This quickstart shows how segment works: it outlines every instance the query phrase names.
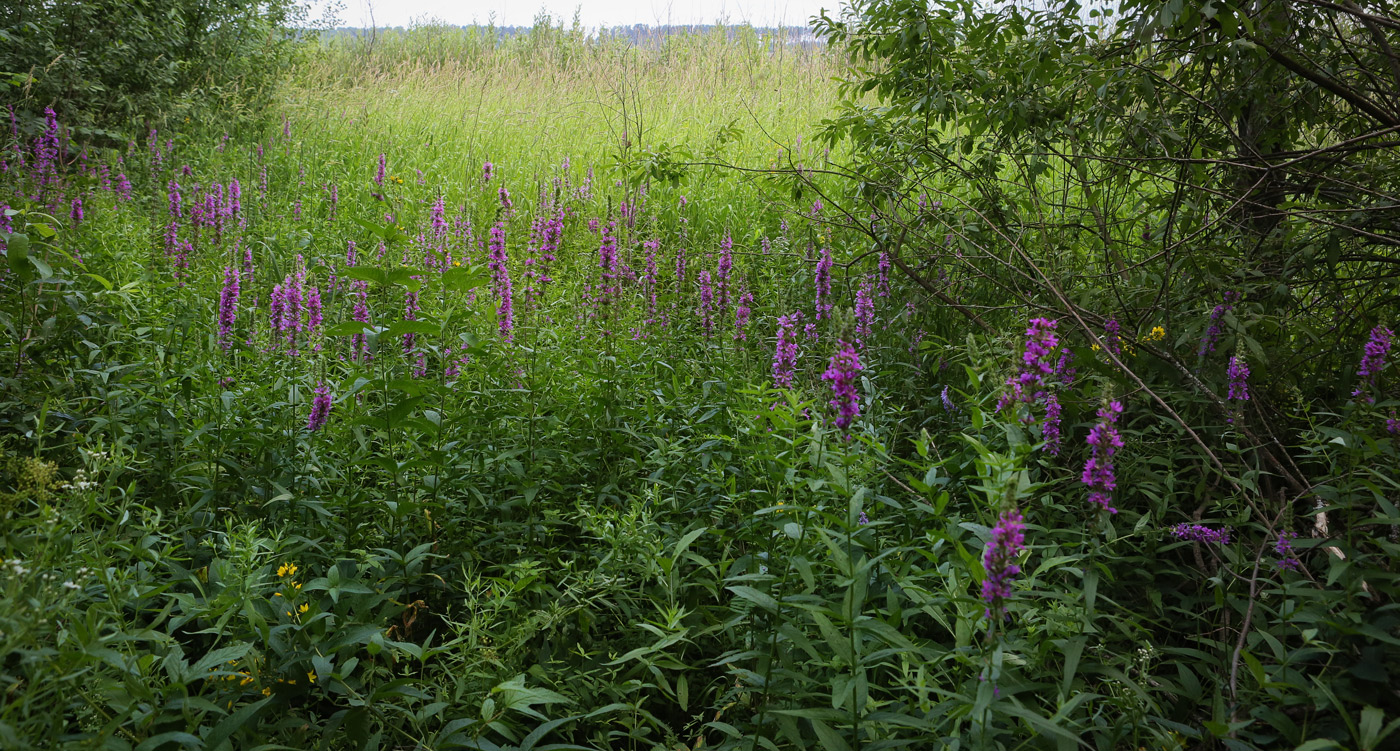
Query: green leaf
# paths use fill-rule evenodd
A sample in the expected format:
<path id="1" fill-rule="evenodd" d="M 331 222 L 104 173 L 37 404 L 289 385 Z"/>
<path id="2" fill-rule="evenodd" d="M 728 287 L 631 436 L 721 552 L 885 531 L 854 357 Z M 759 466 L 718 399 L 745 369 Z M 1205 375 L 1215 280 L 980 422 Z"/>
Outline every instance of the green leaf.
<path id="1" fill-rule="evenodd" d="M 254 703 L 240 707 L 237 711 L 224 718 L 219 724 L 215 726 L 205 738 L 202 747 L 214 751 L 218 751 L 219 747 L 238 729 L 252 724 L 255 719 L 269 703 L 273 701 L 274 697 L 269 696 Z"/>
<path id="2" fill-rule="evenodd" d="M 742 585 L 727 586 L 726 588 L 742 599 L 747 600 L 764 609 L 773 612 L 777 612 L 778 608 L 778 602 L 769 595 L 751 587 Z"/>

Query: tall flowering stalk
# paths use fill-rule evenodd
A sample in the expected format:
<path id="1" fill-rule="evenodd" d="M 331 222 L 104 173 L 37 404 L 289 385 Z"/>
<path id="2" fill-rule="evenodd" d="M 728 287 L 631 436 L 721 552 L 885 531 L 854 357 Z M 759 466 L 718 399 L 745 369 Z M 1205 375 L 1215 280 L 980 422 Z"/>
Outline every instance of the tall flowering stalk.
<path id="1" fill-rule="evenodd" d="M 320 430 L 326 423 L 332 407 L 332 402 L 329 387 L 318 381 L 313 398 L 307 426 L 307 430 L 313 432 Z"/>
<path id="2" fill-rule="evenodd" d="M 1377 387 L 1380 374 L 1386 366 L 1386 359 L 1393 343 L 1393 330 L 1379 324 L 1371 330 L 1369 340 L 1365 346 L 1357 374 L 1363 380 L 1353 392 L 1353 396 L 1364 398 L 1368 403 L 1374 403 L 1375 399 L 1368 392 Z"/>
<path id="3" fill-rule="evenodd" d="M 1232 309 L 1234 305 L 1239 299 L 1239 293 L 1234 291 L 1227 291 L 1224 295 L 1223 302 L 1215 306 L 1210 314 L 1208 327 L 1199 344 L 1198 351 L 1198 358 L 1214 351 L 1218 342 L 1223 334 L 1223 316 Z"/>
<path id="4" fill-rule="evenodd" d="M 699 286 L 699 310 L 703 330 L 707 339 L 712 335 L 714 327 L 714 290 L 711 279 L 711 273 L 707 270 L 701 270 L 698 280 Z"/>
<path id="5" fill-rule="evenodd" d="M 1247 381 L 1250 375 L 1249 367 L 1244 359 L 1237 355 L 1232 356 L 1227 371 L 1227 376 L 1229 380 L 1227 399 L 1231 401 L 1249 401 L 1248 385 Z"/>
<path id="6" fill-rule="evenodd" d="M 845 431 L 860 413 L 859 395 L 854 382 L 863 368 L 854 347 L 846 341 L 838 341 L 838 352 L 831 357 L 828 368 L 821 378 L 830 383 L 833 391 L 833 397 L 828 403 L 837 413 L 834 423 L 838 429 Z"/>
<path id="7" fill-rule="evenodd" d="M 1089 501 L 1110 514 L 1116 514 L 1118 510 L 1111 505 L 1113 492 L 1116 488 L 1116 478 L 1113 457 L 1124 444 L 1116 426 L 1116 420 L 1123 410 L 1121 402 L 1114 400 L 1106 407 L 1098 410 L 1099 421 L 1091 430 L 1087 440 L 1091 450 L 1091 456 L 1086 462 L 1080 481 L 1089 488 Z"/>
<path id="8" fill-rule="evenodd" d="M 1121 324 L 1117 321 L 1115 317 L 1110 317 L 1104 324 L 1105 339 L 1106 350 L 1116 356 L 1122 355 L 1122 345 Z"/>
<path id="9" fill-rule="evenodd" d="M 382 186 L 384 181 L 387 163 L 385 154 L 381 153 L 379 156 L 377 170 L 374 177 L 374 181 L 378 186 Z"/>
<path id="10" fill-rule="evenodd" d="M 1179 540 L 1198 542 L 1216 545 L 1228 545 L 1230 541 L 1230 528 L 1214 529 L 1198 524 L 1181 523 L 1171 528 L 1171 534 Z"/>
<path id="11" fill-rule="evenodd" d="M 1002 394 L 998 401 L 998 411 L 1015 402 L 1033 403 L 1037 395 L 1042 392 L 1047 378 L 1054 374 L 1054 368 L 1051 364 L 1051 356 L 1059 341 L 1055 331 L 1058 321 L 1041 318 L 1031 319 L 1026 334 L 1020 369 L 1017 374 L 1008 378 L 1006 384 L 1008 390 Z"/>
<path id="12" fill-rule="evenodd" d="M 995 622 L 1003 621 L 1007 615 L 1006 604 L 1012 593 L 1011 587 L 1015 576 L 1022 572 L 1015 560 L 1024 546 L 1024 523 L 1020 510 L 1013 509 L 1001 514 L 984 551 L 983 563 L 986 574 L 982 584 L 982 598 L 986 604 L 984 615 Z"/>
<path id="13" fill-rule="evenodd" d="M 820 249 L 820 254 L 817 264 L 814 278 L 815 298 L 815 317 L 819 321 L 829 316 L 833 306 L 830 300 L 831 294 L 831 271 L 833 264 L 830 247 L 824 246 Z"/>
<path id="14" fill-rule="evenodd" d="M 802 313 L 798 311 L 786 316 L 779 316 L 778 321 L 776 346 L 771 368 L 775 385 L 781 388 L 793 388 L 795 369 L 799 352 L 797 328 L 801 325 Z"/>
<path id="15" fill-rule="evenodd" d="M 871 336 L 873 327 L 875 312 L 874 303 L 870 281 L 868 279 L 862 281 L 857 291 L 854 309 L 856 342 L 863 350 L 866 344 L 865 339 Z"/>
<path id="16" fill-rule="evenodd" d="M 241 293 L 239 270 L 233 266 L 226 266 L 224 270 L 223 286 L 219 302 L 219 317 L 218 342 L 221 348 L 226 352 L 230 350 L 232 343 L 232 331 L 236 321 L 238 301 Z"/>
<path id="17" fill-rule="evenodd" d="M 752 294 L 745 286 L 741 291 L 735 310 L 734 332 L 733 337 L 736 341 L 747 341 L 747 327 L 751 317 L 751 306 L 754 299 Z"/>
<path id="18" fill-rule="evenodd" d="M 509 343 L 514 339 L 514 323 L 511 279 L 509 271 L 504 224 L 499 222 L 490 229 L 488 268 L 492 271 L 493 289 L 498 305 L 498 334 Z"/>
<path id="19" fill-rule="evenodd" d="M 1042 429 L 1045 453 L 1051 456 L 1058 456 L 1061 448 L 1061 421 L 1062 407 L 1056 394 L 1052 392 L 1047 392 L 1044 397 L 1046 413 Z"/>

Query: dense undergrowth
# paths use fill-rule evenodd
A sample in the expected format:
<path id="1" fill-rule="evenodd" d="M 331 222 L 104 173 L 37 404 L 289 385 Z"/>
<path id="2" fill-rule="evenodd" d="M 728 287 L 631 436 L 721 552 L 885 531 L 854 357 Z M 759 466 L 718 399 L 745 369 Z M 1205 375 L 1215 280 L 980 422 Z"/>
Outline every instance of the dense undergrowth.
<path id="1" fill-rule="evenodd" d="M 1396 495 L 1393 376 L 1385 321 L 1371 321 L 1328 368 L 1339 396 L 1295 395 L 1301 439 L 1287 451 L 1317 479 L 1308 496 L 1285 504 L 1243 435 L 1261 401 L 1288 398 L 1254 363 L 1258 296 L 1233 293 L 1089 336 L 933 260 L 908 274 L 830 198 L 848 190 L 826 149 L 801 140 L 823 113 L 825 55 L 790 57 L 716 37 L 643 53 L 553 40 L 526 71 L 504 53 L 455 53 L 428 67 L 414 55 L 329 48 L 301 63 L 277 125 L 251 133 L 201 121 L 106 151 L 70 138 L 54 118 L 5 139 L 0 430 L 4 565 L 0 580 L 0 746 L 22 748 L 777 748 L 1383 748 L 1397 737 Z M 930 234 L 966 233 L 975 213 L 911 193 L 909 221 Z M 731 66 L 742 66 L 773 95 L 705 89 Z M 1226 409 L 1196 395 L 1157 350 L 1180 353 Z M 1091 273 L 1096 254 L 1070 247 L 1059 263 Z M 978 309 L 969 317 L 921 283 L 929 280 Z M 1221 462 L 1206 470 L 1198 444 Z"/>

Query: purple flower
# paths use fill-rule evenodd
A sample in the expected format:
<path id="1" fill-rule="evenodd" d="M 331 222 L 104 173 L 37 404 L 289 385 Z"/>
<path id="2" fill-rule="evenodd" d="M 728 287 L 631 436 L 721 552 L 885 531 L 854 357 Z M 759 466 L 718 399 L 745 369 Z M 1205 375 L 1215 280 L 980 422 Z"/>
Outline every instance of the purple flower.
<path id="1" fill-rule="evenodd" d="M 859 514 L 857 521 L 859 526 L 864 526 L 869 524 L 869 519 L 866 512 L 863 509 Z"/>
<path id="2" fill-rule="evenodd" d="M 859 396 L 855 384 L 858 373 L 863 369 L 854 347 L 849 342 L 839 341 L 837 353 L 831 357 L 828 368 L 821 378 L 831 383 L 834 397 L 827 403 L 838 413 L 833 423 L 841 430 L 847 430 L 855 417 L 860 415 Z"/>
<path id="3" fill-rule="evenodd" d="M 815 294 L 815 317 L 819 321 L 828 316 L 832 308 L 830 300 L 831 292 L 831 271 L 833 264 L 830 248 L 823 246 L 819 257 L 814 278 Z"/>
<path id="4" fill-rule="evenodd" d="M 499 222 L 491 228 L 490 235 L 488 268 L 492 271 L 493 289 L 498 305 L 498 331 L 500 336 L 508 342 L 514 341 L 514 325 L 511 278 L 508 267 L 508 260 L 504 224 Z"/>
<path id="5" fill-rule="evenodd" d="M 307 430 L 312 432 L 320 430 L 325 425 L 331 410 L 332 403 L 329 388 L 319 381 L 315 390 L 307 426 Z"/>
<path id="6" fill-rule="evenodd" d="M 862 281 L 857 291 L 854 309 L 856 341 L 859 346 L 865 347 L 865 337 L 871 336 L 875 313 L 871 285 L 868 279 Z"/>
<path id="7" fill-rule="evenodd" d="M 80 224 L 84 218 L 84 211 L 82 198 L 80 194 L 72 199 L 70 207 L 70 218 L 74 225 Z"/>
<path id="8" fill-rule="evenodd" d="M 499 189 L 498 194 L 501 207 L 504 210 L 509 213 L 513 206 L 510 194 L 506 187 L 503 184 Z"/>
<path id="9" fill-rule="evenodd" d="M 1386 365 L 1386 358 L 1393 342 L 1393 331 L 1385 326 L 1378 325 L 1371 330 L 1369 340 L 1365 346 L 1363 355 L 1357 373 L 1363 380 L 1363 385 L 1358 385 L 1352 395 L 1362 397 L 1373 404 L 1375 399 L 1369 395 L 1363 397 L 1368 389 L 1374 389 L 1381 373 Z"/>
<path id="10" fill-rule="evenodd" d="M 1086 462 L 1080 481 L 1089 488 L 1089 501 L 1111 514 L 1116 514 L 1118 510 L 1111 505 L 1112 493 L 1116 488 L 1116 479 L 1113 457 L 1118 449 L 1122 448 L 1124 443 L 1116 427 L 1116 420 L 1123 410 L 1121 402 L 1113 401 L 1106 407 L 1098 410 L 1099 421 L 1091 430 L 1086 442 L 1091 446 L 1091 456 Z"/>
<path id="11" fill-rule="evenodd" d="M 1049 361 L 1053 351 L 1058 344 L 1058 338 L 1055 332 L 1057 321 L 1041 318 L 1031 320 L 1028 328 L 1019 372 L 1005 381 L 1009 391 L 1002 394 L 998 401 L 998 411 L 1015 402 L 1032 403 L 1038 393 L 1042 392 L 1045 378 L 1055 373 Z"/>
<path id="12" fill-rule="evenodd" d="M 182 214 L 182 209 L 181 186 L 172 178 L 168 183 L 168 214 L 172 220 L 179 219 Z"/>
<path id="13" fill-rule="evenodd" d="M 801 322 L 802 315 L 800 311 L 778 318 L 777 339 L 772 365 L 772 371 L 775 385 L 781 388 L 792 388 L 795 368 L 799 352 L 796 329 Z"/>
<path id="14" fill-rule="evenodd" d="M 1296 557 L 1292 542 L 1297 537 L 1296 533 L 1289 531 L 1280 533 L 1274 547 L 1275 552 L 1278 557 L 1276 564 L 1279 569 L 1297 571 L 1302 567 L 1301 561 Z"/>
<path id="15" fill-rule="evenodd" d="M 483 166 L 483 182 L 489 183 L 493 175 L 493 165 L 490 161 L 486 161 Z"/>
<path id="16" fill-rule="evenodd" d="M 1213 309 L 1210 315 L 1210 322 L 1206 332 L 1201 340 L 1198 350 L 1198 358 L 1214 351 L 1223 331 L 1222 319 L 1226 312 L 1230 311 L 1239 298 L 1239 293 L 1234 291 L 1227 291 L 1224 295 L 1224 301 Z"/>
<path id="17" fill-rule="evenodd" d="M 954 413 L 958 411 L 958 409 L 951 399 L 949 386 L 945 385 L 941 391 L 940 398 L 945 411 L 949 413 Z"/>
<path id="18" fill-rule="evenodd" d="M 1104 324 L 1106 349 L 1116 356 L 1121 354 L 1121 325 L 1116 320 L 1116 318 L 1111 316 Z"/>
<path id="19" fill-rule="evenodd" d="M 754 299 L 752 293 L 745 287 L 741 291 L 735 311 L 735 329 L 733 337 L 737 341 L 747 341 L 746 329 L 751 316 L 751 306 Z"/>
<path id="20" fill-rule="evenodd" d="M 1046 414 L 1043 426 L 1044 451 L 1051 456 L 1058 456 L 1061 444 L 1061 417 L 1062 407 L 1055 393 L 1047 393 L 1045 396 Z"/>
<path id="21" fill-rule="evenodd" d="M 987 605 L 984 615 L 995 621 L 1004 619 L 1006 615 L 1006 601 L 1012 596 L 1011 585 L 1014 578 L 1022 570 L 1014 561 L 1024 546 L 1024 522 L 1019 510 L 1013 509 L 1000 515 L 998 523 L 992 530 L 992 536 L 984 551 L 983 562 L 986 573 L 982 586 L 982 598 Z"/>
<path id="22" fill-rule="evenodd" d="M 1230 541 L 1230 528 L 1225 528 L 1217 530 L 1198 524 L 1181 523 L 1171 528 L 1171 534 L 1178 539 L 1217 545 L 1228 545 Z"/>
<path id="23" fill-rule="evenodd" d="M 1247 380 L 1250 375 L 1250 371 L 1244 359 L 1238 356 L 1232 356 L 1227 371 L 1227 375 L 1229 379 L 1228 394 L 1227 399 L 1234 401 L 1245 401 L 1249 399 Z"/>
<path id="24" fill-rule="evenodd" d="M 377 170 L 374 179 L 376 185 L 382 186 L 385 178 L 386 164 L 386 155 L 382 152 L 379 157 Z"/>
<path id="25" fill-rule="evenodd" d="M 879 256 L 878 263 L 878 273 L 876 289 L 880 297 L 888 297 L 890 293 L 889 276 L 891 265 L 891 259 L 888 251 L 882 250 Z"/>
<path id="26" fill-rule="evenodd" d="M 616 228 L 616 222 L 610 220 L 603 230 L 599 251 L 600 284 L 598 288 L 600 300 L 605 304 L 611 303 L 620 293 L 620 288 L 617 281 L 618 275 L 617 241 L 614 235 Z"/>
<path id="27" fill-rule="evenodd" d="M 236 320 L 237 310 L 240 294 L 240 274 L 238 268 L 231 266 L 226 266 L 224 270 L 223 288 L 219 299 L 219 318 L 218 341 L 223 351 L 229 351 L 232 343 L 231 336 Z"/>

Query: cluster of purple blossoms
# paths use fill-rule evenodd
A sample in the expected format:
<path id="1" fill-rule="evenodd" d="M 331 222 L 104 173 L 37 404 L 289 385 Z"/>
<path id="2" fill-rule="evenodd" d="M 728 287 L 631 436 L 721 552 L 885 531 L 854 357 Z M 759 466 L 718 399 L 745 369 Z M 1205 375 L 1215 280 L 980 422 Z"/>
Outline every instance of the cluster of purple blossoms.
<path id="1" fill-rule="evenodd" d="M 720 249 L 715 278 L 718 311 L 722 315 L 728 311 L 730 299 L 730 286 L 729 282 L 733 264 L 732 248 L 733 244 L 728 230 L 726 230 L 721 240 Z"/>
<path id="2" fill-rule="evenodd" d="M 386 155 L 382 152 L 379 157 L 377 170 L 374 177 L 374 181 L 378 186 L 382 186 L 385 179 L 386 165 Z"/>
<path id="3" fill-rule="evenodd" d="M 1116 318 L 1111 316 L 1104 324 L 1105 340 L 1105 346 L 1106 350 L 1116 356 L 1121 355 L 1122 347 L 1121 324 L 1115 320 Z"/>
<path id="4" fill-rule="evenodd" d="M 1025 528 L 1022 516 L 1018 510 L 1014 509 L 1001 514 L 984 551 L 983 562 L 986 575 L 982 584 L 982 597 L 987 606 L 984 615 L 995 622 L 1006 618 L 1006 602 L 1011 596 L 1011 586 L 1015 576 L 1021 572 L 1020 566 L 1014 562 L 1024 545 L 1024 534 Z"/>
<path id="5" fill-rule="evenodd" d="M 1374 403 L 1374 397 L 1366 393 L 1376 387 L 1381 373 L 1386 365 L 1386 359 L 1393 342 L 1394 332 L 1385 326 L 1379 325 L 1372 329 L 1356 374 L 1364 380 L 1353 392 L 1353 396 L 1364 398 L 1369 403 Z"/>
<path id="6" fill-rule="evenodd" d="M 781 388 L 792 388 L 796 364 L 799 354 L 796 329 L 801 324 L 802 313 L 798 311 L 778 318 L 777 339 L 772 365 L 772 371 L 775 385 Z"/>
<path id="7" fill-rule="evenodd" d="M 1279 536 L 1274 546 L 1274 550 L 1278 558 L 1276 565 L 1280 570 L 1301 571 L 1302 565 L 1295 553 L 1292 542 L 1297 537 L 1296 533 L 1289 531 L 1283 531 Z"/>
<path id="8" fill-rule="evenodd" d="M 618 281 L 618 247 L 615 235 L 616 221 L 609 221 L 603 229 L 599 250 L 600 283 L 598 287 L 599 300 L 605 305 L 613 302 L 620 294 L 621 290 Z"/>
<path id="9" fill-rule="evenodd" d="M 747 334 L 746 329 L 751 317 L 751 306 L 754 300 L 752 293 L 744 286 L 738 299 L 735 311 L 734 332 L 733 337 L 735 341 L 747 341 Z"/>
<path id="10" fill-rule="evenodd" d="M 1244 359 L 1236 355 L 1232 356 L 1227 371 L 1229 381 L 1227 398 L 1232 401 L 1249 401 L 1248 385 L 1247 381 L 1250 374 L 1249 367 Z"/>
<path id="11" fill-rule="evenodd" d="M 830 358 L 828 369 L 822 374 L 822 379 L 831 383 L 834 397 L 828 403 L 837 413 L 834 423 L 839 430 L 848 430 L 854 418 L 860 415 L 859 394 L 854 383 L 859 373 L 863 369 L 854 347 L 849 342 L 839 341 L 837 353 Z"/>
<path id="12" fill-rule="evenodd" d="M 1086 462 L 1080 481 L 1090 488 L 1089 501 L 1111 514 L 1116 514 L 1118 510 L 1111 505 L 1112 493 L 1116 488 L 1116 479 L 1113 456 L 1124 444 L 1116 426 L 1116 420 L 1123 410 L 1121 402 L 1113 401 L 1106 407 L 1098 410 L 1099 421 L 1091 430 L 1086 442 L 1091 446 L 1091 456 Z"/>
<path id="13" fill-rule="evenodd" d="M 955 413 L 959 410 L 952 400 L 950 394 L 950 387 L 946 384 L 941 391 L 940 396 L 941 402 L 946 412 L 950 413 Z"/>
<path id="14" fill-rule="evenodd" d="M 1041 318 L 1031 319 L 1027 330 L 1020 371 L 1005 382 L 1009 390 L 1000 396 L 997 407 L 998 411 L 1015 402 L 1032 403 L 1043 388 L 1046 378 L 1054 374 L 1050 358 L 1059 341 L 1055 332 L 1057 321 Z"/>
<path id="15" fill-rule="evenodd" d="M 831 271 L 833 264 L 830 248 L 823 246 L 818 260 L 814 279 L 815 293 L 815 317 L 819 321 L 830 315 L 833 306 L 830 301 L 831 291 Z"/>
<path id="16" fill-rule="evenodd" d="M 870 280 L 862 280 L 856 294 L 854 310 L 856 341 L 857 345 L 863 349 L 865 345 L 865 338 L 871 336 L 875 315 L 875 309 Z"/>
<path id="17" fill-rule="evenodd" d="M 498 191 L 498 196 L 501 207 L 508 216 L 514 206 L 513 205 L 509 191 L 504 185 L 501 185 Z"/>
<path id="18" fill-rule="evenodd" d="M 329 387 L 318 381 L 314 394 L 307 426 L 307 430 L 312 432 L 320 430 L 326 423 L 330 413 L 332 404 Z"/>
<path id="19" fill-rule="evenodd" d="M 514 337 L 514 323 L 511 279 L 509 273 L 504 224 L 499 222 L 490 229 L 489 254 L 488 267 L 492 273 L 493 287 L 498 306 L 498 331 L 500 336 L 510 343 Z"/>
<path id="20" fill-rule="evenodd" d="M 82 196 L 77 194 L 72 200 L 70 206 L 70 219 L 75 226 L 82 223 L 84 216 L 84 212 Z"/>
<path id="21" fill-rule="evenodd" d="M 1228 545 L 1230 541 L 1230 528 L 1224 528 L 1217 530 L 1198 524 L 1181 523 L 1171 528 L 1171 534 L 1178 539 L 1217 545 Z"/>
<path id="22" fill-rule="evenodd" d="M 1047 392 L 1044 397 L 1046 412 L 1042 430 L 1042 435 L 1044 443 L 1044 451 L 1051 456 L 1058 456 L 1061 446 L 1061 421 L 1062 407 L 1055 393 Z"/>
<path id="23" fill-rule="evenodd" d="M 483 182 L 489 183 L 493 175 L 493 163 L 487 160 L 483 165 Z"/>
<path id="24" fill-rule="evenodd" d="M 328 220 L 332 221 L 336 220 L 338 207 L 338 186 L 334 183 L 329 183 L 327 187 L 329 207 Z"/>
<path id="25" fill-rule="evenodd" d="M 1217 344 L 1223 333 L 1223 326 L 1222 321 L 1226 312 L 1230 311 L 1239 299 L 1239 293 L 1235 291 L 1227 291 L 1224 295 L 1223 302 L 1214 307 L 1210 315 L 1210 321 L 1207 329 L 1200 342 L 1198 350 L 1198 358 L 1214 351 Z"/>
<path id="26" fill-rule="evenodd" d="M 226 266 L 224 270 L 223 288 L 220 294 L 218 320 L 219 324 L 218 333 L 218 343 L 224 351 L 229 351 L 232 344 L 232 331 L 236 322 L 237 310 L 240 294 L 240 274 L 238 268 L 231 266 Z"/>

